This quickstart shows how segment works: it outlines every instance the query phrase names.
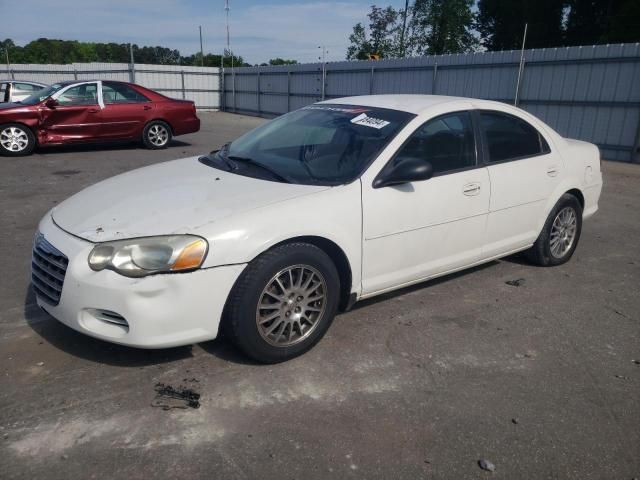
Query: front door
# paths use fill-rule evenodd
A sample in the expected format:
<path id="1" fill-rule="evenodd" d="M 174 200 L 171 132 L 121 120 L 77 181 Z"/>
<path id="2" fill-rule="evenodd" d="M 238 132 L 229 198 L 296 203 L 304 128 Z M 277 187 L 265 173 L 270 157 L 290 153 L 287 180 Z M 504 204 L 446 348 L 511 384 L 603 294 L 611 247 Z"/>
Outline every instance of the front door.
<path id="1" fill-rule="evenodd" d="M 422 158 L 432 164 L 434 176 L 429 180 L 375 189 L 371 184 L 363 184 L 363 295 L 367 296 L 472 264 L 480 259 L 489 205 L 490 189 L 487 169 L 478 160 L 472 115 L 468 110 L 442 115 L 430 120 L 417 129 L 399 150 L 394 158 L 405 156 Z"/>
<path id="2" fill-rule="evenodd" d="M 90 82 L 71 87 L 54 96 L 58 103 L 55 107 L 43 107 L 40 111 L 41 116 L 40 125 L 40 135 L 46 138 L 42 139 L 47 143 L 67 143 L 80 142 L 95 139 L 101 120 L 101 110 L 98 100 L 98 82 Z"/>

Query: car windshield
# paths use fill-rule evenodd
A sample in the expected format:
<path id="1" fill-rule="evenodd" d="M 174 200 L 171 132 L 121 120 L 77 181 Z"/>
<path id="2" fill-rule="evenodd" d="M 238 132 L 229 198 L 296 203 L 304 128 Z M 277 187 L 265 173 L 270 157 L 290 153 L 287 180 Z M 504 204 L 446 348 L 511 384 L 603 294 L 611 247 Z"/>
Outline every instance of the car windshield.
<path id="1" fill-rule="evenodd" d="M 36 92 L 17 103 L 29 105 L 34 105 L 41 102 L 53 94 L 65 86 L 61 84 L 54 84 Z"/>
<path id="2" fill-rule="evenodd" d="M 372 107 L 332 104 L 314 104 L 279 117 L 240 137 L 220 150 L 216 155 L 222 161 L 217 163 L 220 169 L 225 165 L 236 173 L 292 183 L 324 185 L 337 185 L 347 183 L 359 177 L 380 152 L 414 115 L 407 112 Z"/>

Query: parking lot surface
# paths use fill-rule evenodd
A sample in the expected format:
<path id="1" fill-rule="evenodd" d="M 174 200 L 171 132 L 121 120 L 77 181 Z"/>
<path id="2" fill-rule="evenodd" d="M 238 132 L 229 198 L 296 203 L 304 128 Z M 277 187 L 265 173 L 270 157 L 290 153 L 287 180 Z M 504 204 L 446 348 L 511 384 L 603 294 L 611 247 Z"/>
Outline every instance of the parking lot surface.
<path id="1" fill-rule="evenodd" d="M 205 153 L 261 123 L 260 119 L 220 113 L 202 113 L 203 129 L 200 133 L 177 138 L 168 150 L 153 152 L 130 145 L 47 149 L 27 158 L 0 158 L 0 262 L 3 270 L 0 293 L 0 479 L 208 478 L 313 479 L 335 478 L 456 479 L 629 479 L 640 476 L 640 165 L 604 163 L 605 185 L 598 214 L 584 225 L 581 242 L 571 262 L 556 268 L 535 268 L 516 256 L 360 303 L 351 312 L 339 315 L 325 338 L 310 353 L 284 364 L 265 366 L 252 364 L 222 339 L 183 348 L 148 351 L 110 345 L 74 332 L 38 309 L 29 285 L 30 245 L 39 220 L 53 205 L 92 183 L 122 172 L 169 159 Z M 157 383 L 188 387 L 200 394 L 200 408 L 163 410 L 152 406 Z M 493 474 L 478 468 L 481 458 L 496 465 Z"/>

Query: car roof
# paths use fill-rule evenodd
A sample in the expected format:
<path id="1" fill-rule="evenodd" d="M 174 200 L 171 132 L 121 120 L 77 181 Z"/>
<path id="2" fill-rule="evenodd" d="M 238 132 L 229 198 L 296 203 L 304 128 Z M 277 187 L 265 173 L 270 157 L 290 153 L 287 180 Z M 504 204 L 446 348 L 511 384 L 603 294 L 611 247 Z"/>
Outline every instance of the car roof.
<path id="1" fill-rule="evenodd" d="M 472 103 L 477 107 L 487 107 L 485 108 L 498 107 L 503 110 L 507 104 L 500 102 L 464 97 L 447 96 L 439 95 L 403 94 L 383 94 L 381 95 L 368 95 L 340 98 L 328 100 L 320 103 L 365 106 L 377 108 L 384 108 L 403 111 L 415 114 L 421 114 L 435 106 L 440 106 L 448 104 L 463 103 Z"/>
<path id="2" fill-rule="evenodd" d="M 0 79 L 0 83 L 23 83 L 37 85 L 42 86 L 46 86 L 46 84 L 40 82 L 25 80 L 13 80 L 15 79 L 8 80 L 10 79 L 4 80 Z"/>

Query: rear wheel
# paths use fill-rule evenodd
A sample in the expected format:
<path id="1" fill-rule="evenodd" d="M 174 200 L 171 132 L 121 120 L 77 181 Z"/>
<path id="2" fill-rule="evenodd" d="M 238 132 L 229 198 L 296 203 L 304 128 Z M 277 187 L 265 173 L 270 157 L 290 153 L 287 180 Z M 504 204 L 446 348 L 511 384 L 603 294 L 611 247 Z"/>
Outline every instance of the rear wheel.
<path id="1" fill-rule="evenodd" d="M 171 129 L 168 124 L 162 121 L 156 120 L 147 124 L 143 132 L 143 142 L 146 147 L 150 149 L 165 149 L 169 144 L 172 137 Z"/>
<path id="2" fill-rule="evenodd" d="M 533 263 L 543 266 L 553 266 L 562 264 L 568 261 L 574 253 L 580 237 L 582 224 L 582 206 L 575 196 L 568 194 L 564 194 L 553 208 L 547 219 L 540 235 L 534 244 L 526 253 L 528 259 Z"/>
<path id="3" fill-rule="evenodd" d="M 249 264 L 232 290 L 226 308 L 224 322 L 237 346 L 255 360 L 265 363 L 276 363 L 296 357 L 313 347 L 327 331 L 337 311 L 340 287 L 337 269 L 328 255 L 316 246 L 303 243 L 293 243 L 277 247 L 261 255 Z"/>
<path id="4" fill-rule="evenodd" d="M 0 154 L 7 156 L 23 156 L 30 155 L 33 151 L 36 145 L 35 137 L 30 128 L 20 124 L 6 124 L 4 125 L 0 125 Z"/>

